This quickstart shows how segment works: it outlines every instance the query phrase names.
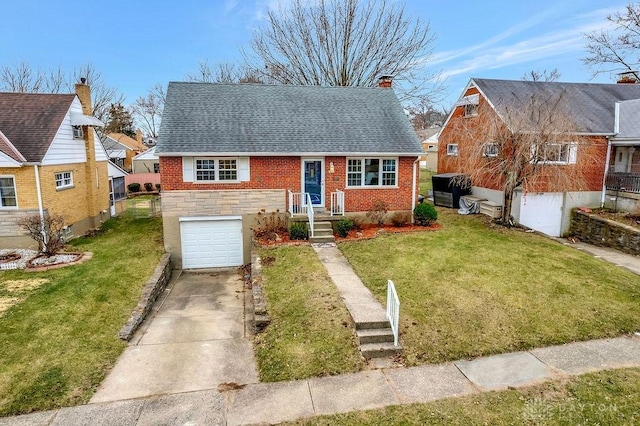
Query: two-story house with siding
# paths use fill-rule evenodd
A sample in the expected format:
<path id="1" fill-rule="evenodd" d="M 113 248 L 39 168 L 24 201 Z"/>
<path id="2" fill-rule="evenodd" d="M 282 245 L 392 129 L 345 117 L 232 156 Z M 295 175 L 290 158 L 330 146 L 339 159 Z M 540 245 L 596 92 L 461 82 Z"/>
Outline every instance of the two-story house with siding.
<path id="1" fill-rule="evenodd" d="M 94 126 L 102 126 L 101 122 L 91 115 L 91 95 L 89 86 L 82 83 L 76 85 L 76 94 L 6 93 L 0 93 L 0 248 L 17 248 L 33 246 L 33 242 L 19 226 L 20 219 L 28 215 L 49 213 L 63 216 L 66 223 L 64 233 L 67 238 L 84 234 L 86 230 L 97 227 L 102 221 L 110 217 L 110 183 L 107 156 L 94 131 Z"/>

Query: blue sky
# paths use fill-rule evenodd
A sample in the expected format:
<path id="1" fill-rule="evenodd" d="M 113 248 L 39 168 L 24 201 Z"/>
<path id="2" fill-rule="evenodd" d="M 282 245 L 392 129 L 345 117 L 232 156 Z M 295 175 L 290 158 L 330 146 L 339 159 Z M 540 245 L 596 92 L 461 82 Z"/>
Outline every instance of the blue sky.
<path id="1" fill-rule="evenodd" d="M 108 85 L 117 86 L 129 103 L 159 82 L 166 85 L 168 81 L 183 80 L 187 74 L 196 72 L 199 62 L 236 62 L 240 60 L 239 48 L 248 47 L 252 29 L 264 24 L 265 11 L 277 4 L 279 0 L 235 0 L 129 1 L 22 0 L 3 2 L 3 24 L 0 28 L 0 66 L 12 66 L 24 61 L 35 68 L 48 69 L 60 66 L 66 71 L 91 61 L 100 72 Z M 406 0 L 406 9 L 411 15 L 429 21 L 436 38 L 433 59 L 426 65 L 432 70 L 442 72 L 447 90 L 442 105 L 449 108 L 471 77 L 520 79 L 526 72 L 558 69 L 562 81 L 588 82 L 612 82 L 615 76 L 603 75 L 592 81 L 590 71 L 583 66 L 579 59 L 585 55 L 583 33 L 604 28 L 606 14 L 623 9 L 627 1 L 603 0 L 473 1 L 461 0 L 457 2 L 422 0 Z"/>

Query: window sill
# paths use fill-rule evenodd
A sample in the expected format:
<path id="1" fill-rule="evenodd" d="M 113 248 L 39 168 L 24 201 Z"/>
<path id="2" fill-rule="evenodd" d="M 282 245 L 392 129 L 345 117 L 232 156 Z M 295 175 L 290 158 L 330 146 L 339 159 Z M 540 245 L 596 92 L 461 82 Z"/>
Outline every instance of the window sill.
<path id="1" fill-rule="evenodd" d="M 19 210 L 18 206 L 0 206 L 0 211 L 15 211 Z"/>
<path id="2" fill-rule="evenodd" d="M 361 189 L 369 189 L 373 190 L 388 189 L 397 189 L 400 187 L 396 185 L 380 186 L 379 184 L 378 186 L 370 185 L 364 185 L 362 186 L 348 186 L 345 188 L 346 190 Z"/>
<path id="3" fill-rule="evenodd" d="M 75 188 L 75 185 L 69 185 L 71 186 L 57 187 L 56 190 L 57 192 L 66 190 Z"/>
<path id="4" fill-rule="evenodd" d="M 195 181 L 192 183 L 197 184 L 239 184 L 243 181 L 236 180 L 232 180 L 224 181 L 217 180 L 215 181 Z"/>

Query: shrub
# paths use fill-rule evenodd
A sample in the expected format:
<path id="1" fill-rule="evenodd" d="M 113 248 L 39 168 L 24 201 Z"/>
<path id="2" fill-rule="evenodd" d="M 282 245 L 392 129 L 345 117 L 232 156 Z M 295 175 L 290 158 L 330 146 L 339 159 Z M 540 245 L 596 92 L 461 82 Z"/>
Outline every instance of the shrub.
<path id="1" fill-rule="evenodd" d="M 160 183 L 156 183 L 155 186 L 156 189 L 159 193 L 161 189 L 161 185 Z"/>
<path id="2" fill-rule="evenodd" d="M 346 237 L 351 229 L 353 229 L 354 225 L 353 221 L 352 221 L 348 219 L 342 219 L 336 223 L 336 231 L 340 237 Z"/>
<path id="3" fill-rule="evenodd" d="M 37 242 L 40 252 L 47 256 L 52 256 L 59 252 L 64 247 L 64 240 L 62 237 L 62 232 L 65 222 L 65 218 L 60 215 L 50 214 L 45 211 L 42 218 L 37 214 L 23 217 L 17 223 L 28 232 L 29 236 Z"/>
<path id="4" fill-rule="evenodd" d="M 353 227 L 353 229 L 360 230 L 364 229 L 364 225 L 367 221 L 365 216 L 361 215 L 357 215 L 357 216 L 352 217 Z"/>
<path id="5" fill-rule="evenodd" d="M 376 223 L 380 228 L 384 224 L 384 220 L 386 215 L 388 211 L 388 203 L 382 200 L 377 200 L 373 202 L 373 207 L 365 214 L 371 221 Z"/>
<path id="6" fill-rule="evenodd" d="M 403 227 L 411 221 L 410 214 L 406 212 L 397 212 L 392 215 L 391 220 L 392 224 L 396 227 Z"/>
<path id="7" fill-rule="evenodd" d="M 256 224 L 254 228 L 252 228 L 254 235 L 258 238 L 265 238 L 271 241 L 277 240 L 280 234 L 285 234 L 288 230 L 286 225 L 286 221 L 280 214 L 279 210 L 266 214 L 263 209 L 262 211 L 258 212 L 256 219 Z"/>
<path id="8" fill-rule="evenodd" d="M 140 184 L 134 182 L 127 185 L 127 189 L 131 192 L 135 193 L 140 191 Z"/>
<path id="9" fill-rule="evenodd" d="M 151 192 L 153 188 L 153 184 L 149 182 L 145 182 L 144 185 L 145 191 L 150 192 Z"/>
<path id="10" fill-rule="evenodd" d="M 308 239 L 308 233 L 307 224 L 303 222 L 293 222 L 289 229 L 289 236 L 290 240 L 304 240 Z"/>
<path id="11" fill-rule="evenodd" d="M 414 220 L 417 225 L 424 226 L 429 226 L 435 222 L 437 218 L 437 212 L 434 206 L 430 204 L 426 203 L 419 203 L 414 209 Z"/>

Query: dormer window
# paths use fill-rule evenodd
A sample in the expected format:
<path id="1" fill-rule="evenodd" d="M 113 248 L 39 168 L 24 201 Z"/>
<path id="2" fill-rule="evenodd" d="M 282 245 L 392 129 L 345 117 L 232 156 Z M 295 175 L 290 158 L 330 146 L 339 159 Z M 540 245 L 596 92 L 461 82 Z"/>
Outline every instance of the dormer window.
<path id="1" fill-rule="evenodd" d="M 83 136 L 83 131 L 82 126 L 77 125 L 73 125 L 75 126 L 72 126 L 73 132 L 73 138 L 76 139 L 82 139 L 84 135 Z"/>
<path id="2" fill-rule="evenodd" d="M 461 99 L 454 105 L 455 107 L 462 106 L 464 113 L 464 117 L 473 117 L 478 115 L 479 94 L 473 94 L 471 95 L 465 96 Z"/>

